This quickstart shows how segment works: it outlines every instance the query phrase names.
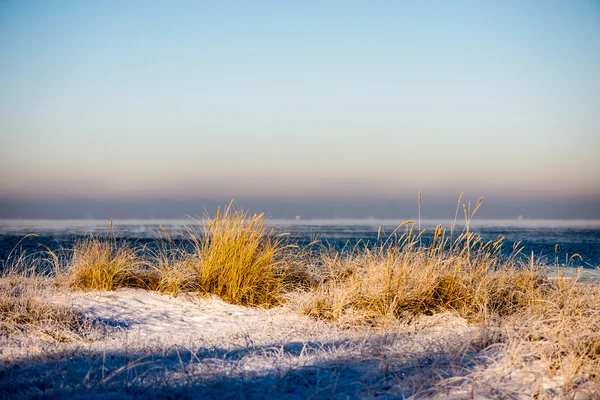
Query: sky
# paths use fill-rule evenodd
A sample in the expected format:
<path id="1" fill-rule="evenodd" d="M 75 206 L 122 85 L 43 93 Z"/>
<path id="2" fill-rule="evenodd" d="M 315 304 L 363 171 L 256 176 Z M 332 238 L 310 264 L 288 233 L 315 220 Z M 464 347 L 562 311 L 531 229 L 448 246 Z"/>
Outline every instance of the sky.
<path id="1" fill-rule="evenodd" d="M 122 212 L 133 218 L 171 216 L 231 199 L 284 218 L 301 213 L 316 217 L 390 217 L 415 211 L 417 191 L 430 201 L 430 214 L 453 212 L 458 194 L 466 192 L 470 200 L 485 197 L 489 216 L 513 218 L 520 214 L 537 218 L 600 218 L 600 1 L 353 1 L 188 1 L 2 1 L 0 7 L 0 218 L 31 217 L 103 217 Z"/>

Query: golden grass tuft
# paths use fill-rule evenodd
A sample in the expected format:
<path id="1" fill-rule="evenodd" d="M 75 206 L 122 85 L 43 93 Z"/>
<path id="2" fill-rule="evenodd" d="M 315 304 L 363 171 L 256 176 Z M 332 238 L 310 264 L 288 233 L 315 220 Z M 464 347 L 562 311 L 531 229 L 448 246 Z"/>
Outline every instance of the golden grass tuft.
<path id="1" fill-rule="evenodd" d="M 104 290 L 111 291 L 120 287 L 131 286 L 145 286 L 142 271 L 143 263 L 136 250 L 124 242 L 120 241 L 113 237 L 99 238 L 91 236 L 79 241 L 74 244 L 72 261 L 67 273 L 67 282 L 70 287 L 83 290 Z"/>
<path id="2" fill-rule="evenodd" d="M 283 249 L 282 238 L 266 227 L 264 214 L 255 214 L 249 217 L 246 212 L 235 210 L 231 203 L 222 214 L 220 207 L 214 219 L 205 219 L 201 236 L 189 234 L 194 244 L 197 261 L 197 288 L 203 293 L 213 293 L 234 304 L 261 306 L 273 306 L 279 304 L 281 292 L 283 288 L 282 257 Z"/>
<path id="3" fill-rule="evenodd" d="M 231 203 L 222 214 L 219 208 L 214 219 L 207 218 L 203 221 L 199 232 L 188 228 L 185 246 L 178 247 L 166 231 L 162 229 L 163 238 L 158 241 L 158 249 L 151 251 L 145 259 L 140 256 L 141 250 L 111 236 L 103 238 L 89 237 L 75 243 L 71 263 L 66 275 L 67 285 L 74 289 L 89 290 L 114 290 L 120 287 L 141 287 L 176 296 L 183 291 L 198 291 L 204 294 L 214 294 L 233 304 L 257 306 L 273 306 L 279 303 L 286 276 L 283 272 L 283 239 L 266 227 L 264 214 L 256 214 L 249 217 L 246 212 L 234 209 Z"/>

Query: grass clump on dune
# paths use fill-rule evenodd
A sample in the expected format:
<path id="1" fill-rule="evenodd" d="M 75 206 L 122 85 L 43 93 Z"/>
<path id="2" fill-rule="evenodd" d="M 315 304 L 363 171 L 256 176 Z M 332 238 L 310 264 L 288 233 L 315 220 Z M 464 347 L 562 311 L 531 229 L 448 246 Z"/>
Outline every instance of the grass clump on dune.
<path id="1" fill-rule="evenodd" d="M 246 212 L 234 209 L 230 203 L 223 214 L 219 208 L 214 218 L 205 220 L 201 235 L 191 235 L 198 261 L 197 266 L 197 285 L 201 292 L 215 294 L 234 304 L 261 306 L 271 306 L 279 304 L 283 284 L 282 261 L 283 247 L 282 238 L 266 227 L 264 214 L 255 214 L 249 217 Z"/>
<path id="2" fill-rule="evenodd" d="M 113 237 L 102 238 L 90 237 L 77 241 L 74 246 L 71 264 L 67 272 L 67 282 L 70 287 L 83 290 L 114 290 L 120 287 L 131 286 L 143 286 L 142 267 L 143 263 L 136 250 L 125 242 L 120 241 Z"/>
<path id="3" fill-rule="evenodd" d="M 198 291 L 204 294 L 214 294 L 233 304 L 257 306 L 273 306 L 279 303 L 284 284 L 283 263 L 283 239 L 265 226 L 265 214 L 255 214 L 249 217 L 246 212 L 234 209 L 232 203 L 222 213 L 220 207 L 215 217 L 204 219 L 200 231 L 188 229 L 184 245 L 178 246 L 163 228 L 164 239 L 158 241 L 158 248 L 149 252 L 149 257 L 141 258 L 140 250 L 112 236 L 104 238 L 89 237 L 75 243 L 72 254 L 72 260 L 66 276 L 68 284 L 71 288 L 86 290 L 114 290 L 120 287 L 141 287 L 176 296 L 181 292 Z"/>
<path id="4" fill-rule="evenodd" d="M 451 252 L 436 254 L 425 248 L 408 248 L 404 247 L 390 246 L 364 251 L 338 259 L 325 256 L 322 261 L 326 272 L 322 283 L 314 292 L 313 298 L 304 306 L 304 313 L 326 319 L 340 319 L 348 311 L 367 320 L 382 318 L 403 318 L 421 314 L 429 315 L 443 311 L 454 311 L 471 319 L 485 319 L 491 315 L 508 315 L 528 305 L 537 298 L 542 288 L 541 271 L 528 268 L 520 268 L 510 262 L 502 263 L 485 255 L 467 256 Z"/>
<path id="5" fill-rule="evenodd" d="M 371 322 L 383 318 L 405 318 L 420 314 L 430 315 L 442 311 L 453 311 L 472 320 L 485 320 L 492 315 L 506 316 L 528 307 L 541 298 L 551 283 L 545 276 L 545 272 L 531 263 L 525 265 L 514 256 L 508 257 L 499 256 L 503 238 L 485 243 L 480 236 L 469 231 L 470 221 L 480 205 L 479 201 L 473 212 L 465 208 L 466 225 L 464 231 L 453 240 L 453 232 L 448 233 L 438 225 L 430 242 L 424 242 L 422 236 L 424 231 L 414 234 L 415 223 L 411 221 L 401 224 L 389 238 L 374 248 L 355 251 L 349 255 L 331 254 L 322 257 L 323 274 L 322 281 L 304 305 L 304 313 L 319 318 L 338 320 L 350 318 Z M 406 232 L 399 236 L 395 232 L 405 226 Z"/>

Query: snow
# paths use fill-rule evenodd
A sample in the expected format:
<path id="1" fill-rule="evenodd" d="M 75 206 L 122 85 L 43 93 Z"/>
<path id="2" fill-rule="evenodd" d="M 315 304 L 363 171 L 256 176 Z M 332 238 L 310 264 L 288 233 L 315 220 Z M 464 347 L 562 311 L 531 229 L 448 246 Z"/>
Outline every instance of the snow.
<path id="1" fill-rule="evenodd" d="M 57 293 L 47 301 L 69 303 L 85 314 L 110 326 L 102 339 L 87 342 L 40 344 L 32 340 L 6 344 L 0 357 L 0 392 L 4 397 L 43 395 L 54 397 L 89 399 L 130 398 L 263 398 L 368 398 L 437 397 L 441 388 L 434 386 L 444 378 L 464 376 L 474 368 L 475 355 L 472 344 L 480 329 L 454 314 L 446 313 L 420 318 L 409 324 L 396 323 L 382 328 L 347 329 L 339 325 L 317 321 L 301 315 L 291 302 L 287 306 L 271 309 L 249 308 L 229 304 L 215 297 L 200 298 L 193 294 L 185 294 L 175 298 L 137 289 L 124 289 L 113 292 Z M 452 392 L 457 399 L 471 393 L 460 387 Z"/>

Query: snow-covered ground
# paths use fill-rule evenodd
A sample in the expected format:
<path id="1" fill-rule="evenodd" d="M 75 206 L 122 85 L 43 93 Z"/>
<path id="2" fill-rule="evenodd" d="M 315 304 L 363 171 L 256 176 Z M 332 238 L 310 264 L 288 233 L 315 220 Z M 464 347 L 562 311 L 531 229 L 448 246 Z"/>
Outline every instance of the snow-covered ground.
<path id="1" fill-rule="evenodd" d="M 522 383 L 522 377 L 510 378 L 493 349 L 480 352 L 481 329 L 452 314 L 441 314 L 420 318 L 408 324 L 399 324 L 376 328 L 348 329 L 335 324 L 317 321 L 301 315 L 291 301 L 286 306 L 269 310 L 231 305 L 216 298 L 200 298 L 189 293 L 175 298 L 137 289 L 125 289 L 114 292 L 54 293 L 47 301 L 73 304 L 76 309 L 108 326 L 106 334 L 97 340 L 56 343 L 33 338 L 3 339 L 0 357 L 0 396 L 5 397 L 130 398 L 139 396 L 147 398 L 282 398 L 293 399 L 316 398 L 366 398 L 441 397 L 470 398 L 475 392 L 493 398 L 504 385 Z M 475 391 L 468 376 L 475 376 L 473 371 L 480 374 L 478 381 L 482 385 Z M 499 385 L 498 376 L 507 378 Z M 531 391 L 523 389 L 524 396 L 530 395 Z"/>

